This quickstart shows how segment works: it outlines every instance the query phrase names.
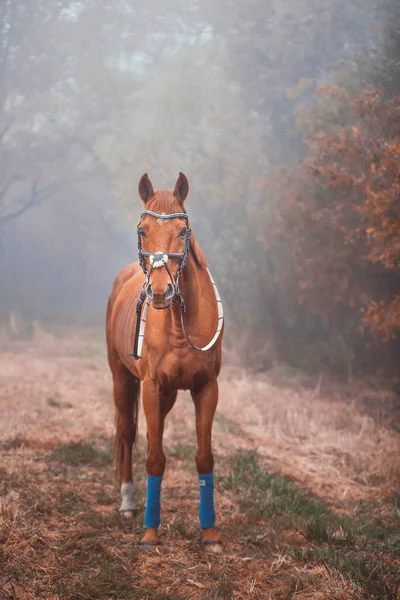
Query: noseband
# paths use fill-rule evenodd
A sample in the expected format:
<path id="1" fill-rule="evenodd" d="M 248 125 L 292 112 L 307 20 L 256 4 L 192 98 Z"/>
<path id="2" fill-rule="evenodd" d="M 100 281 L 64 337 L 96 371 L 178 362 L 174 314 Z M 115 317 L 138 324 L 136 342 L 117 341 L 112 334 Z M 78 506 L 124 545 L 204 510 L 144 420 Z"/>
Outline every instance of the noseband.
<path id="1" fill-rule="evenodd" d="M 140 221 L 137 227 L 138 243 L 138 251 L 139 263 L 146 278 L 136 308 L 136 317 L 137 315 L 134 343 L 132 356 L 136 359 L 140 359 L 144 337 L 145 327 L 149 305 L 149 298 L 147 292 L 150 281 L 150 277 L 154 269 L 159 268 L 165 268 L 170 278 L 174 290 L 174 294 L 179 300 L 181 308 L 181 321 L 183 332 L 188 342 L 188 346 L 199 351 L 205 351 L 211 348 L 217 340 L 221 332 L 223 325 L 223 309 L 221 300 L 216 285 L 207 269 L 214 291 L 218 309 L 218 326 L 215 334 L 210 343 L 203 347 L 198 347 L 191 342 L 187 334 L 183 320 L 183 316 L 186 311 L 185 302 L 180 290 L 179 283 L 180 276 L 186 264 L 188 255 L 190 248 L 190 242 L 191 230 L 189 226 L 189 219 L 186 213 L 159 214 L 149 210 L 144 210 L 141 214 L 140 219 L 145 214 L 161 219 L 166 220 L 173 218 L 185 218 L 187 225 L 184 248 L 183 253 L 149 252 L 143 251 L 140 232 Z M 175 281 L 168 265 L 169 258 L 181 260 L 180 261 Z M 149 258 L 150 270 L 147 271 L 145 257 Z M 142 306 L 146 300 L 145 307 L 142 315 Z"/>

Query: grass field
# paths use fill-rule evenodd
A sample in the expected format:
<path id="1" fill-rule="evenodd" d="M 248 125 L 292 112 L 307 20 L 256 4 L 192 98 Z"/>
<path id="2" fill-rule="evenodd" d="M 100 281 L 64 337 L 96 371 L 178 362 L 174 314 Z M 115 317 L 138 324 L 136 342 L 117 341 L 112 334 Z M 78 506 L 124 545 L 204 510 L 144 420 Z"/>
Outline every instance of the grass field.
<path id="1" fill-rule="evenodd" d="M 121 600 L 206 600 L 255 599 L 388 600 L 400 598 L 400 439 L 399 398 L 392 392 L 359 381 L 347 386 L 325 382 L 321 385 L 283 370 L 256 376 L 227 366 L 220 377 L 220 402 L 214 428 L 217 515 L 226 551 L 221 555 L 206 554 L 200 546 L 197 515 L 198 489 L 194 462 L 195 444 L 193 409 L 189 395 L 183 392 L 167 421 L 165 436 L 167 463 L 162 496 L 162 545 L 156 550 L 140 550 L 137 545 L 142 529 L 145 489 L 145 423 L 141 414 L 140 436 L 135 458 L 135 480 L 138 511 L 134 522 L 127 523 L 118 515 L 119 495 L 115 484 L 112 452 L 114 417 L 110 377 L 102 340 L 94 335 L 70 335 L 68 339 L 38 332 L 35 343 L 0 341 L 0 600 L 105 600 L 109 598 Z"/>

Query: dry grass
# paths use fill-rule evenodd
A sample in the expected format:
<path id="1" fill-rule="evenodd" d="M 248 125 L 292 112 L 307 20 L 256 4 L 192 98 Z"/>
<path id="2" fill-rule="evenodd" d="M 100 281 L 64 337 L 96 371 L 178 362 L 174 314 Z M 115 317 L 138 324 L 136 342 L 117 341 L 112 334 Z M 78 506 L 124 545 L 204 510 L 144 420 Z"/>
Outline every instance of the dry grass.
<path id="1" fill-rule="evenodd" d="M 140 551 L 136 543 L 142 531 L 145 477 L 144 468 L 144 424 L 142 415 L 135 473 L 139 509 L 135 522 L 127 525 L 118 515 L 119 501 L 112 464 L 113 413 L 110 377 L 101 341 L 92 336 L 56 339 L 39 331 L 36 342 L 23 343 L 2 341 L 0 384 L 0 600 L 182 599 L 186 600 L 249 599 L 391 600 L 399 597 L 400 514 L 399 471 L 400 436 L 384 410 L 398 401 L 393 395 L 358 383 L 357 387 L 308 388 L 298 381 L 285 386 L 270 377 L 252 377 L 235 369 L 226 369 L 221 378 L 220 403 L 214 430 L 217 482 L 217 509 L 226 549 L 222 556 L 205 555 L 199 544 L 197 511 L 198 493 L 194 462 L 195 443 L 193 410 L 189 396 L 182 393 L 166 424 L 165 441 L 168 464 L 163 486 L 162 545 L 157 551 Z"/>

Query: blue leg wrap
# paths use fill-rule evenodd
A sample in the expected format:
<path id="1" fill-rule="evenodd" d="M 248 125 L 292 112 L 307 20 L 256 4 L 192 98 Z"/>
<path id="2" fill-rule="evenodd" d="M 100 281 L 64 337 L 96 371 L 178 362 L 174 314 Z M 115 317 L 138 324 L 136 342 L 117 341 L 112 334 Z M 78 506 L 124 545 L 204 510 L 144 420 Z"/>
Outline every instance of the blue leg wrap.
<path id="1" fill-rule="evenodd" d="M 215 527 L 214 491 L 214 473 L 209 474 L 199 474 L 200 494 L 200 505 L 199 509 L 200 527 L 202 529 L 213 527 Z"/>
<path id="2" fill-rule="evenodd" d="M 158 528 L 160 521 L 160 496 L 161 490 L 162 476 L 156 477 L 148 475 L 147 482 L 147 497 L 145 515 L 144 519 L 144 523 L 146 528 Z"/>

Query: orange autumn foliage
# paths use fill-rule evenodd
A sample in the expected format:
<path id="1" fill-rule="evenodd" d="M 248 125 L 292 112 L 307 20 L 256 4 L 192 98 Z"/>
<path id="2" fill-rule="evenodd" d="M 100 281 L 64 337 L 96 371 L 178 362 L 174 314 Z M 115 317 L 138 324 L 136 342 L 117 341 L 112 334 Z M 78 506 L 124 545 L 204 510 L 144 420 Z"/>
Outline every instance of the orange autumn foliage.
<path id="1" fill-rule="evenodd" d="M 368 89 L 356 96 L 350 92 L 326 86 L 321 91 L 321 102 L 310 118 L 309 155 L 302 166 L 285 170 L 284 178 L 280 172 L 269 221 L 269 247 L 276 252 L 279 247 L 278 240 L 285 240 L 285 264 L 281 285 L 306 308 L 305 314 L 325 315 L 339 329 L 345 322 L 348 329 L 349 311 L 361 314 L 361 323 L 385 339 L 393 339 L 400 328 L 400 296 L 398 292 L 400 279 L 400 98 L 388 98 L 382 91 Z M 354 330 L 359 327 L 360 322 L 353 318 Z"/>
<path id="2" fill-rule="evenodd" d="M 400 263 L 400 98 L 389 98 L 377 90 L 367 90 L 356 97 L 349 93 L 341 93 L 339 101 L 349 120 L 336 130 L 335 135 L 326 134 L 315 136 L 313 144 L 315 157 L 310 166 L 314 173 L 324 176 L 330 187 L 338 189 L 338 195 L 345 198 L 336 198 L 333 206 L 340 216 L 340 226 L 345 235 L 346 241 L 360 250 L 360 259 L 393 272 L 394 279 L 398 279 Z M 376 290 L 364 290 L 367 294 L 366 305 L 363 309 L 363 322 L 386 339 L 393 338 L 400 327 L 400 295 L 394 294 L 383 300 L 377 300 L 371 297 Z M 330 89 L 323 91 L 329 97 Z"/>

